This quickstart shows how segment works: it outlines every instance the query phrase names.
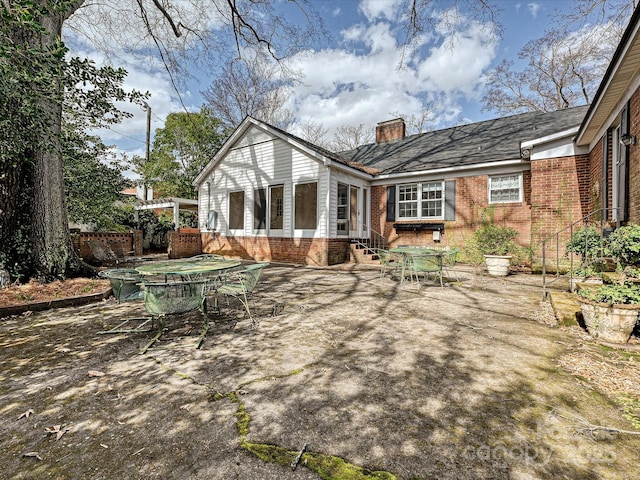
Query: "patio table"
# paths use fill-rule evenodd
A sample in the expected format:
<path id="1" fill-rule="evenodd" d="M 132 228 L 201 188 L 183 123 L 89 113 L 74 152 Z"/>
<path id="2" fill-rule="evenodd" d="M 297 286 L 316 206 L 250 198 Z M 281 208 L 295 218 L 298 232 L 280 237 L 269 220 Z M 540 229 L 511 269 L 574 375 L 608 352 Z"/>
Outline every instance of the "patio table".
<path id="1" fill-rule="evenodd" d="M 142 275 L 149 276 L 164 276 L 166 281 L 171 276 L 180 276 L 178 277 L 194 280 L 213 274 L 217 276 L 230 269 L 240 266 L 241 260 L 223 260 L 215 259 L 195 260 L 191 260 L 180 260 L 152 263 L 147 264 L 136 268 L 136 271 Z"/>
<path id="2" fill-rule="evenodd" d="M 401 264 L 402 271 L 401 272 L 401 284 L 404 284 L 406 272 L 405 271 L 406 267 L 411 265 L 413 255 L 426 255 L 443 256 L 446 251 L 432 249 L 425 247 L 395 247 L 388 250 L 389 252 L 396 255 L 400 255 L 402 257 Z"/>

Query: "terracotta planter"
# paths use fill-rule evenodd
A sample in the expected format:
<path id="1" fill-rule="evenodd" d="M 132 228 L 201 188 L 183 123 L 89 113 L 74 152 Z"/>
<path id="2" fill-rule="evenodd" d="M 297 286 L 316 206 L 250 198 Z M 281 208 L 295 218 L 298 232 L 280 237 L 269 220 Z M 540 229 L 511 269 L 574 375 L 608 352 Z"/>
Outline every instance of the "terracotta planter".
<path id="1" fill-rule="evenodd" d="M 495 276 L 507 276 L 508 274 L 512 256 L 486 255 L 484 255 L 485 261 L 487 268 L 489 274 Z"/>
<path id="2" fill-rule="evenodd" d="M 602 303 L 595 303 L 579 298 L 581 305 L 581 310 L 585 325 L 589 333 L 596 338 L 609 342 L 618 343 L 627 343 L 639 318 L 640 304 L 620 304 L 610 305 Z"/>

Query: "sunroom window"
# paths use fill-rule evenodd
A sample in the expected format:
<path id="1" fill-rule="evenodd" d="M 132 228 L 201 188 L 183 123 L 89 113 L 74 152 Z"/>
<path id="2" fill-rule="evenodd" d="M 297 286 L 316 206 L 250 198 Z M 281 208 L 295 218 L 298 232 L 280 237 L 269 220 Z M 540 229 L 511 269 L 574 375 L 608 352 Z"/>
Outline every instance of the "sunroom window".
<path id="1" fill-rule="evenodd" d="M 236 192 L 231 192 L 229 195 L 229 229 L 234 230 L 240 230 L 244 228 L 244 191 L 240 191 Z"/>
<path id="2" fill-rule="evenodd" d="M 414 184 L 398 185 L 398 219 L 440 219 L 443 217 L 444 199 L 444 189 L 443 182 L 440 181 L 436 182 L 426 182 Z"/>
<path id="3" fill-rule="evenodd" d="M 503 203 L 522 202 L 522 183 L 520 174 L 511 174 L 509 175 L 493 176 L 489 178 L 489 203 Z"/>

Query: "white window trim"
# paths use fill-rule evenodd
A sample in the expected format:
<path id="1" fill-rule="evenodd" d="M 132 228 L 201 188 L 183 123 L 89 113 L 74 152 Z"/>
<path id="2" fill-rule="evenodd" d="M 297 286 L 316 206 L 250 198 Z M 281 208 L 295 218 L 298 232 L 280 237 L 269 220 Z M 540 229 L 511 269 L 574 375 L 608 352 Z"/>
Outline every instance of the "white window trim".
<path id="1" fill-rule="evenodd" d="M 244 234 L 246 223 L 247 194 L 246 194 L 245 190 L 230 190 L 228 192 L 227 201 L 228 205 L 227 212 L 227 227 L 230 233 L 235 235 L 239 233 Z M 242 206 L 243 216 L 242 229 L 232 229 L 230 225 L 231 215 L 231 195 L 234 193 L 243 193 L 243 204 Z"/>
<path id="2" fill-rule="evenodd" d="M 293 238 L 314 238 L 319 228 L 320 214 L 319 195 L 320 197 L 320 182 L 317 180 L 311 180 L 307 181 L 300 181 L 293 184 L 292 193 L 293 200 L 292 203 L 292 216 Z M 312 229 L 302 229 L 296 228 L 295 213 L 296 215 L 296 188 L 301 185 L 310 184 L 314 183 L 316 184 L 316 226 Z"/>
<path id="3" fill-rule="evenodd" d="M 446 193 L 444 181 L 437 180 L 435 181 L 430 181 L 407 183 L 397 185 L 396 190 L 396 219 L 400 221 L 405 220 L 440 220 L 444 219 L 445 211 L 445 197 Z M 441 209 L 442 215 L 438 216 L 423 216 L 422 213 L 422 185 L 426 183 L 440 183 L 442 195 L 441 196 Z M 412 217 L 404 217 L 400 216 L 400 187 L 407 186 L 417 185 L 418 198 L 416 199 L 417 205 L 418 216 Z"/>
<path id="4" fill-rule="evenodd" d="M 518 203 L 522 203 L 523 199 L 523 176 L 521 172 L 513 173 L 497 175 L 491 175 L 488 177 L 487 188 L 487 198 L 489 204 L 499 204 Z M 496 178 L 504 177 L 509 176 L 515 176 L 518 175 L 518 200 L 509 200 L 491 201 L 491 190 L 492 180 Z"/>

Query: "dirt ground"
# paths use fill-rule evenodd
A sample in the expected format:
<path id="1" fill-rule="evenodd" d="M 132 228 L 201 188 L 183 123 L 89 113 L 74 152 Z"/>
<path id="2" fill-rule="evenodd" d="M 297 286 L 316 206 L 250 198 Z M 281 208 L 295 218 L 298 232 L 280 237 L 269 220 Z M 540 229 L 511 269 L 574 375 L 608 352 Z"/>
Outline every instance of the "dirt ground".
<path id="1" fill-rule="evenodd" d="M 380 279 L 377 270 L 272 266 L 266 269 L 255 297 L 257 329 L 243 318 L 237 305 L 223 306 L 221 315 L 211 313 L 211 327 L 200 349 L 192 347 L 204 323 L 199 312 L 167 318 L 164 336 L 145 354 L 138 353 L 151 337 L 150 333 L 97 335 L 127 318 L 146 316 L 141 300 L 118 304 L 111 301 L 2 319 L 0 325 L 0 478 L 15 479 L 329 479 L 617 479 L 636 478 L 640 430 L 633 408 L 639 400 L 636 379 L 640 373 L 640 355 L 597 345 L 580 329 L 553 327 L 541 303 L 540 278 L 524 274 L 495 279 L 469 271 L 460 272 L 461 282 L 446 287 L 403 285 L 389 278 Z M 626 369 L 629 384 L 603 386 L 578 370 L 578 363 L 592 370 L 611 368 Z M 604 396 L 613 390 L 631 402 L 631 409 L 614 395 Z M 289 466 L 299 456 L 296 470 Z"/>

